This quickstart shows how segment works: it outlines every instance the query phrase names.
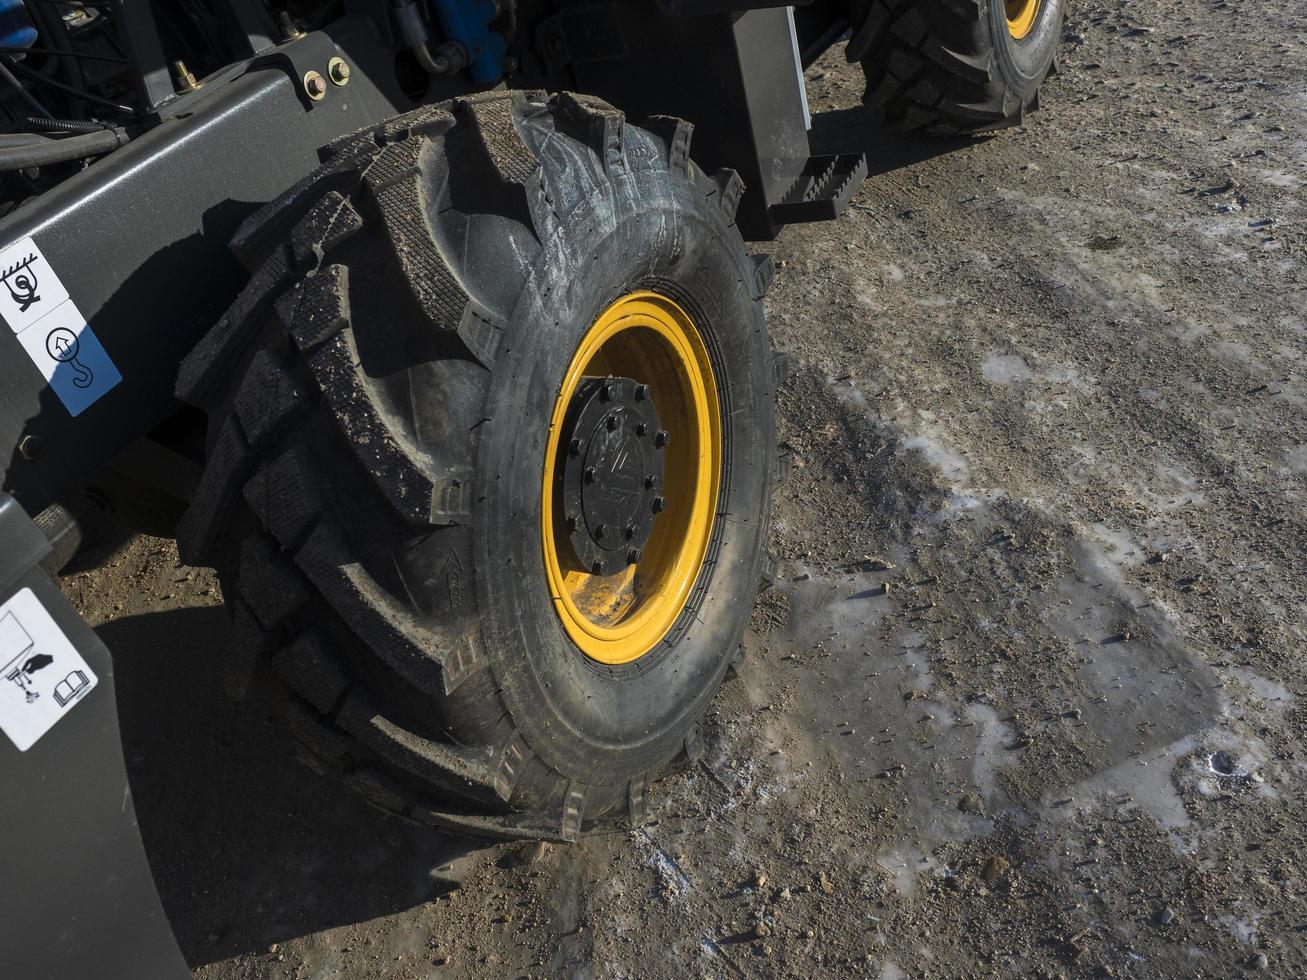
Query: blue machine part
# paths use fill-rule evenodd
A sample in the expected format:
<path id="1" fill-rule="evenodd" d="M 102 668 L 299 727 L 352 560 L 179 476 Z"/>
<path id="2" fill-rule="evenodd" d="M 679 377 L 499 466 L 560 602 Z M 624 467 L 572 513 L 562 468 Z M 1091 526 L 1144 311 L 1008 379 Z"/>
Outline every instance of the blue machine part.
<path id="1" fill-rule="evenodd" d="M 37 38 L 37 31 L 28 13 L 24 0 L 0 0 L 0 46 L 11 48 L 27 48 L 33 45 Z"/>
<path id="2" fill-rule="evenodd" d="M 478 85 L 489 85 L 499 80 L 503 73 L 502 65 L 507 49 L 507 41 L 502 34 L 490 30 L 489 25 L 498 12 L 495 0 L 431 0 L 439 24 L 446 40 L 456 41 L 463 45 L 469 55 L 467 69 L 473 82 Z M 0 0 L 1 3 L 14 0 Z"/>

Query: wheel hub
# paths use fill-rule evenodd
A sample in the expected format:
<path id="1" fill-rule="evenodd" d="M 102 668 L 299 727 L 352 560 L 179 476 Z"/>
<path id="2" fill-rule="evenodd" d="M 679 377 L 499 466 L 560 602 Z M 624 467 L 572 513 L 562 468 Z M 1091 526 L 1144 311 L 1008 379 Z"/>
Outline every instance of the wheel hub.
<path id="1" fill-rule="evenodd" d="M 662 429 L 652 400 L 652 389 L 629 378 L 593 378 L 582 382 L 573 398 L 563 436 L 568 450 L 563 467 L 563 496 L 569 541 L 581 567 L 591 574 L 609 575 L 640 561 L 656 517 L 667 505 L 663 492 L 663 450 L 668 442 L 668 433 Z"/>

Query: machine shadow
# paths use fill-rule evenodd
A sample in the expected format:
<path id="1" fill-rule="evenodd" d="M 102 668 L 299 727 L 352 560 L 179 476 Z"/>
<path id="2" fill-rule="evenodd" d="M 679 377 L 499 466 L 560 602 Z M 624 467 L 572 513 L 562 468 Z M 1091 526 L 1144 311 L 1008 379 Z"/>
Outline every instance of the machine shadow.
<path id="1" fill-rule="evenodd" d="M 140 828 L 160 895 L 188 965 L 195 968 L 242 953 L 265 952 L 272 943 L 397 912 L 431 900 L 455 887 L 447 865 L 472 851 L 476 845 L 379 814 L 337 784 L 317 777 L 295 760 L 295 749 L 267 695 L 236 705 L 222 695 L 219 667 L 231 641 L 227 619 L 220 607 L 142 614 L 104 625 L 97 632 L 113 651 L 123 745 Z"/>
<path id="2" fill-rule="evenodd" d="M 899 132 L 886 127 L 870 109 L 860 106 L 813 113 L 809 137 L 813 153 L 865 152 L 868 160 L 868 179 L 973 145 L 977 142 L 977 137 L 950 137 Z"/>

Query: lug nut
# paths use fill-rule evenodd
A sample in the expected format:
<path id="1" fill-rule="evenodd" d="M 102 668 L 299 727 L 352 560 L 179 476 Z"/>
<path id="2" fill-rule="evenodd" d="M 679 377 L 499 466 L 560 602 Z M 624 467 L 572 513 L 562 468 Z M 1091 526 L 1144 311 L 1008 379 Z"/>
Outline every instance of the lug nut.
<path id="1" fill-rule="evenodd" d="M 657 448 L 663 448 L 668 444 L 670 437 L 666 431 L 660 431 L 654 435 L 654 443 Z"/>
<path id="2" fill-rule="evenodd" d="M 652 503 L 652 509 L 654 513 L 659 513 L 665 510 L 667 501 L 665 497 L 660 496 L 656 496 Z"/>
<path id="3" fill-rule="evenodd" d="M 323 76 L 318 71 L 309 71 L 304 76 L 303 81 L 304 89 L 309 98 L 314 101 L 319 101 L 326 97 L 327 83 Z"/>
<path id="4" fill-rule="evenodd" d="M 580 455 L 582 448 L 582 441 L 578 438 L 574 438 L 570 440 L 568 448 L 569 454 L 573 456 L 577 456 Z"/>
<path id="5" fill-rule="evenodd" d="M 637 436 L 642 437 L 646 434 L 648 427 L 646 423 L 641 422 L 637 424 L 636 428 L 636 432 Z"/>
<path id="6" fill-rule="evenodd" d="M 602 387 L 600 392 L 601 400 L 606 401 L 612 400 L 615 396 L 616 390 L 614 385 L 610 383 L 605 383 Z"/>
<path id="7" fill-rule="evenodd" d="M 620 425 L 620 418 L 616 415 L 609 415 L 606 421 L 606 426 L 609 431 L 615 431 Z"/>
<path id="8" fill-rule="evenodd" d="M 651 386 L 647 384 L 638 384 L 635 389 L 635 399 L 638 401 L 646 400 L 651 394 Z"/>
<path id="9" fill-rule="evenodd" d="M 597 575 L 604 575 L 604 562 L 600 559 L 596 559 L 591 563 L 590 568 L 591 573 Z"/>
<path id="10" fill-rule="evenodd" d="M 573 514 L 568 514 L 566 517 L 566 526 L 569 532 L 571 531 L 575 531 L 579 525 L 579 521 L 577 515 Z"/>
<path id="11" fill-rule="evenodd" d="M 338 57 L 333 57 L 328 64 L 328 76 L 335 85 L 339 86 L 343 86 L 347 84 L 351 74 L 351 70 L 348 64 L 342 59 Z"/>
<path id="12" fill-rule="evenodd" d="M 642 559 L 642 551 L 638 548 L 633 548 L 628 550 L 627 555 L 626 555 L 628 564 L 636 564 Z"/>
<path id="13" fill-rule="evenodd" d="M 594 535 L 596 539 L 600 539 L 604 537 L 607 531 L 606 524 L 600 523 L 595 526 Z"/>
<path id="14" fill-rule="evenodd" d="M 597 478 L 597 473 L 595 467 L 588 467 L 584 473 L 584 479 L 586 483 L 594 483 Z"/>
<path id="15" fill-rule="evenodd" d="M 645 477 L 644 484 L 645 488 L 650 489 L 655 488 L 657 481 L 653 475 L 649 475 Z"/>
<path id="16" fill-rule="evenodd" d="M 626 540 L 631 540 L 635 535 L 635 529 L 634 525 L 628 525 L 624 528 L 624 536 Z"/>

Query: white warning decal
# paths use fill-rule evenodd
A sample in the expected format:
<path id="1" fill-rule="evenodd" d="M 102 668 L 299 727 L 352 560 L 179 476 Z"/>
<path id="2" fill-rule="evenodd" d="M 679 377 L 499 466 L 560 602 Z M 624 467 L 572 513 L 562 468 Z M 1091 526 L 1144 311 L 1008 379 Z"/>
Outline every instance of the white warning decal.
<path id="1" fill-rule="evenodd" d="M 26 751 L 97 685 L 97 677 L 29 587 L 25 587 L 0 606 L 0 727 L 20 751 Z"/>
<path id="2" fill-rule="evenodd" d="M 31 238 L 26 237 L 0 252 L 0 314 L 72 416 L 76 416 L 119 382 L 121 376 L 57 276 Z"/>

